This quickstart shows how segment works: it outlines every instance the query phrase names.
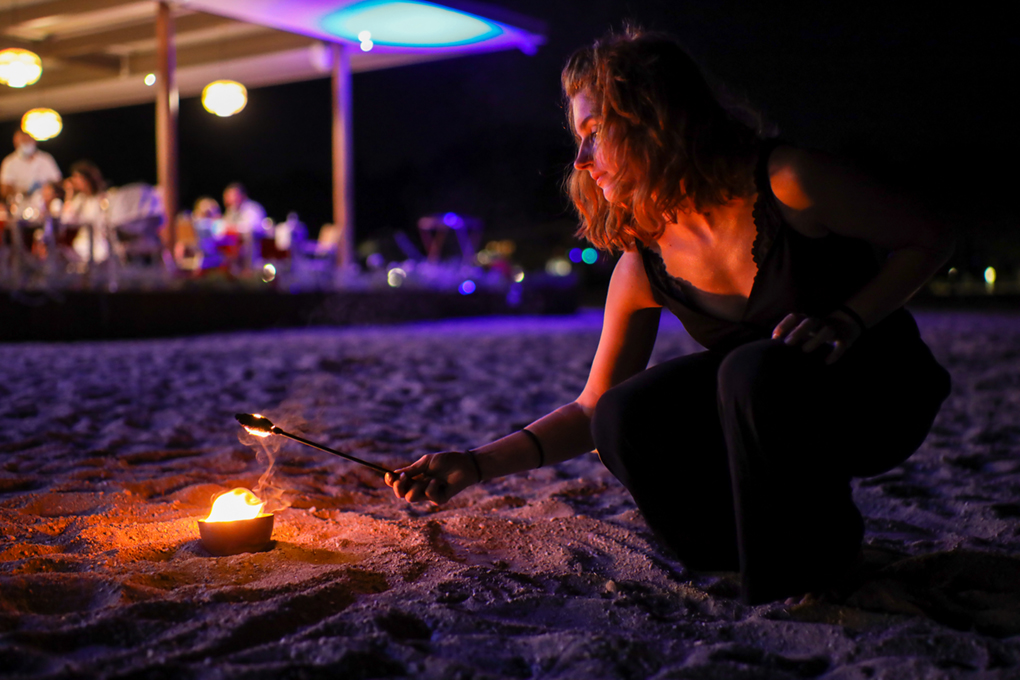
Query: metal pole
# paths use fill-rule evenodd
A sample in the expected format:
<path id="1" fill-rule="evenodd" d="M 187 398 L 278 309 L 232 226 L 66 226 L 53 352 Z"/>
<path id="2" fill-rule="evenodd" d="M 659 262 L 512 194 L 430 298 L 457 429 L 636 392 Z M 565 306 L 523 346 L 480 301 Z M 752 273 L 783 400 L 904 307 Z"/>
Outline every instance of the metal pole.
<path id="1" fill-rule="evenodd" d="M 162 190 L 167 222 L 168 245 L 170 252 L 174 252 L 177 237 L 175 223 L 178 205 L 178 121 L 179 96 L 175 79 L 176 59 L 172 10 L 168 2 L 162 1 L 158 3 L 156 26 L 157 50 L 157 93 L 156 112 L 157 170 L 158 182 Z"/>
<path id="2" fill-rule="evenodd" d="M 332 43 L 332 118 L 333 180 L 333 214 L 335 227 L 340 231 L 337 252 L 337 261 L 342 268 L 354 264 L 354 202 L 353 198 L 354 178 L 352 109 L 351 105 L 352 89 L 349 51 L 344 45 Z"/>

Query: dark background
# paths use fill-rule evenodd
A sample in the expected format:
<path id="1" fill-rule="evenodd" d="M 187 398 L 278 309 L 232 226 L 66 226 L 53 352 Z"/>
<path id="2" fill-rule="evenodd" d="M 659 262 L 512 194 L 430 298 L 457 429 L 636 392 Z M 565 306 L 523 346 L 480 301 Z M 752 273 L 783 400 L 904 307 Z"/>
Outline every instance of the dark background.
<path id="1" fill-rule="evenodd" d="M 489 3 L 546 22 L 548 41 L 535 56 L 503 52 L 354 75 L 354 105 L 357 231 L 359 240 L 374 239 L 385 248 L 395 230 L 413 231 L 418 216 L 452 210 L 484 219 L 488 237 L 512 237 L 529 244 L 520 254 L 536 260 L 571 244 L 575 221 L 559 189 L 573 151 L 560 103 L 559 71 L 569 52 L 628 20 L 676 34 L 710 75 L 756 106 L 791 142 L 840 154 L 894 187 L 912 194 L 957 223 L 962 239 L 951 264 L 976 272 L 991 264 L 1008 276 L 1020 261 L 1015 192 L 1020 176 L 1016 163 L 1020 142 L 1012 96 L 1020 80 L 1017 36 L 1008 28 L 1015 22 L 976 3 L 941 7 L 932 4 L 681 1 L 610 2 L 606 0 L 493 0 Z M 331 217 L 329 80 L 250 90 L 246 110 L 223 120 L 205 112 L 197 98 L 182 100 L 180 116 L 181 206 L 187 208 L 202 194 L 219 198 L 225 184 L 239 179 L 277 221 L 294 209 L 314 232 Z M 79 157 L 96 161 L 114 186 L 136 180 L 155 181 L 154 105 L 66 115 L 62 135 L 40 146 L 54 155 L 64 172 Z M 10 122 L 0 132 L 8 140 L 16 123 Z"/>

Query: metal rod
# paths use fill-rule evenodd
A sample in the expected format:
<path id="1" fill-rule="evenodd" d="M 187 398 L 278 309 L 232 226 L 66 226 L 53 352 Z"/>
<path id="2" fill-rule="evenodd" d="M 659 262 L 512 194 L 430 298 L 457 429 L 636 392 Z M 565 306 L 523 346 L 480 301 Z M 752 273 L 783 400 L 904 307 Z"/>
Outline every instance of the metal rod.
<path id="1" fill-rule="evenodd" d="M 393 471 L 378 465 L 316 443 L 299 436 L 289 433 L 274 425 L 271 431 L 274 434 L 288 438 L 311 447 L 343 458 L 349 461 L 363 465 L 383 474 L 393 474 Z"/>
<path id="2" fill-rule="evenodd" d="M 389 473 L 393 475 L 393 471 L 383 467 L 322 445 L 285 431 L 273 424 L 271 420 L 260 414 L 253 414 L 237 413 L 234 418 L 249 432 L 258 436 L 263 437 L 273 434 L 285 437 L 319 450 L 341 457 L 349 461 L 360 464 L 383 474 Z"/>

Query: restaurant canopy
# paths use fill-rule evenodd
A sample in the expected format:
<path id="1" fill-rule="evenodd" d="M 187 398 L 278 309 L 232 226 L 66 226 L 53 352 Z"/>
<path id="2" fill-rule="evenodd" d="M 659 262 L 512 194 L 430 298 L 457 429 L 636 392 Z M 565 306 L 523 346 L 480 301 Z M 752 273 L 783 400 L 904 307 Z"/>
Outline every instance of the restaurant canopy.
<path id="1" fill-rule="evenodd" d="M 414 0 L 182 0 L 174 3 L 145 0 L 0 0 L 0 49 L 24 48 L 39 55 L 44 71 L 37 83 L 18 89 L 0 85 L 0 120 L 19 119 L 29 108 L 46 107 L 64 113 L 156 102 L 159 175 L 170 211 L 176 208 L 176 110 L 178 97 L 197 96 L 209 82 L 222 79 L 235 80 L 250 88 L 327 77 L 334 78 L 334 217 L 345 236 L 348 256 L 352 237 L 349 74 L 489 51 L 515 49 L 532 54 L 544 40 L 541 23 L 498 8 L 460 0 L 425 2 Z"/>

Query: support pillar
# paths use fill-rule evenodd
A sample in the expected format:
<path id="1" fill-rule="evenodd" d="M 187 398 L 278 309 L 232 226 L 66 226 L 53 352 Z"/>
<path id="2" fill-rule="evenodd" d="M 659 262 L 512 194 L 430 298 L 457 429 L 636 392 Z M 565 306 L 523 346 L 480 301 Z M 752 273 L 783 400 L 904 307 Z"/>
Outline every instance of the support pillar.
<path id="1" fill-rule="evenodd" d="M 342 267 L 354 265 L 354 209 L 353 192 L 354 186 L 352 100 L 352 88 L 349 51 L 345 45 L 332 43 L 332 120 L 333 216 L 334 224 L 339 230 L 339 239 L 337 253 L 338 264 Z"/>
<path id="2" fill-rule="evenodd" d="M 167 220 L 167 237 L 169 250 L 173 254 L 177 236 L 175 223 L 178 207 L 178 119 L 179 95 L 175 79 L 176 61 L 172 8 L 167 1 L 159 1 L 157 11 L 156 31 L 157 45 L 157 93 L 156 110 L 157 180 L 162 190 Z"/>

